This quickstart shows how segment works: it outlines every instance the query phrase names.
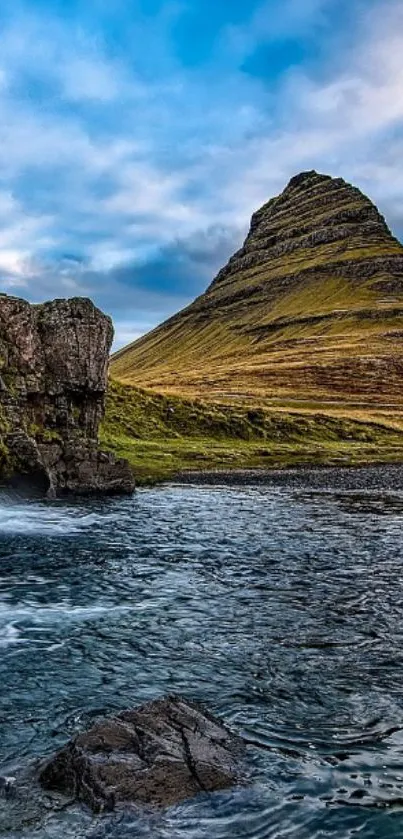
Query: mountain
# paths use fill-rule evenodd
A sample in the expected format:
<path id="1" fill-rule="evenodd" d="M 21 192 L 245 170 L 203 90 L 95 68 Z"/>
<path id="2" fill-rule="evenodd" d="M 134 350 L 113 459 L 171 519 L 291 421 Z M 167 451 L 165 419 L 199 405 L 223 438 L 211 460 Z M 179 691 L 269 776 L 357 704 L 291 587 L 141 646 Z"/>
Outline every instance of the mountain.
<path id="1" fill-rule="evenodd" d="M 401 407 L 403 392 L 403 246 L 393 237 L 385 221 L 373 203 L 362 192 L 344 181 L 310 171 L 293 177 L 284 190 L 254 214 L 245 243 L 202 294 L 192 304 L 142 338 L 112 356 L 111 375 L 122 382 L 173 394 L 219 401 L 252 399 L 261 403 L 297 407 L 339 404 L 373 411 Z"/>

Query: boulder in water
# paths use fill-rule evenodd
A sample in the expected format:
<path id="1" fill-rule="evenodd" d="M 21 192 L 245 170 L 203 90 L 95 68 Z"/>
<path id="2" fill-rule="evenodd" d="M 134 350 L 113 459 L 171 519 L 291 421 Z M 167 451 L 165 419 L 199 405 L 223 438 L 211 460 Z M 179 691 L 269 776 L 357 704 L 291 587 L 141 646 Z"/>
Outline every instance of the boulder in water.
<path id="1" fill-rule="evenodd" d="M 74 797 L 90 806 L 96 812 L 114 809 L 117 804 L 131 803 L 169 806 L 199 794 L 229 788 L 242 780 L 241 761 L 244 750 L 243 740 L 229 730 L 218 720 L 197 705 L 178 697 L 168 697 L 99 721 L 91 729 L 78 735 L 48 762 L 41 772 L 39 780 L 45 789 L 58 791 Z"/>

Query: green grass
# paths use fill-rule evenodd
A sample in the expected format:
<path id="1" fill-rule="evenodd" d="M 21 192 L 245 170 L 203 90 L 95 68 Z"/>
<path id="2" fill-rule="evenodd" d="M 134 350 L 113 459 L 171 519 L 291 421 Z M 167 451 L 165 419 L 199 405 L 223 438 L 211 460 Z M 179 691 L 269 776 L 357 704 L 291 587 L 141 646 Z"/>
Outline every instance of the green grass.
<path id="1" fill-rule="evenodd" d="M 129 460 L 139 484 L 148 484 L 170 479 L 182 472 L 219 469 L 274 468 L 309 465 L 355 465 L 372 462 L 395 462 L 403 459 L 403 432 L 375 422 L 361 422 L 341 417 L 333 417 L 322 414 L 289 413 L 260 407 L 250 409 L 225 405 L 214 405 L 201 402 L 166 396 L 111 382 L 107 403 L 107 410 L 101 433 L 102 446 Z"/>

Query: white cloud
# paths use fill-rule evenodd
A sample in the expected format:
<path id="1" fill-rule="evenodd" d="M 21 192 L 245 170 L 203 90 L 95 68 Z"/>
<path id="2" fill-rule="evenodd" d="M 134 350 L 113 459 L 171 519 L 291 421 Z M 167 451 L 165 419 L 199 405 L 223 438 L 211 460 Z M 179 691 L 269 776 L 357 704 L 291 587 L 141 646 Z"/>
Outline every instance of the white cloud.
<path id="1" fill-rule="evenodd" d="M 106 238 L 101 244 L 89 247 L 88 253 L 92 270 L 102 272 L 110 271 L 111 269 L 116 268 L 131 262 L 137 256 L 137 252 L 135 248 L 127 248 L 119 247 L 113 240 L 109 242 Z"/>
<path id="2" fill-rule="evenodd" d="M 125 321 L 119 320 L 115 330 L 115 338 L 113 348 L 114 352 L 138 339 L 146 332 L 151 330 L 155 325 L 154 321 L 144 320 L 146 319 L 138 320 L 134 319 L 134 320 Z"/>
<path id="3" fill-rule="evenodd" d="M 50 22 L 48 27 L 31 20 L 3 33 L 0 78 L 0 175 L 6 187 L 0 193 L 0 272 L 3 287 L 26 287 L 31 297 L 69 293 L 93 294 L 97 301 L 121 311 L 140 300 L 140 291 L 112 283 L 108 272 L 125 264 L 138 264 L 165 244 L 196 235 L 202 241 L 204 232 L 217 225 L 245 231 L 251 212 L 283 187 L 289 177 L 304 168 L 316 168 L 357 181 L 398 224 L 403 215 L 402 142 L 395 135 L 403 120 L 403 3 L 384 3 L 362 17 L 355 45 L 337 44 L 320 74 L 292 71 L 279 80 L 275 93 L 238 72 L 239 62 L 259 41 L 322 25 L 329 0 L 287 0 L 276 17 L 269 16 L 266 3 L 244 29 L 225 31 L 228 64 L 220 70 L 229 80 L 215 85 L 192 72 L 165 78 L 161 84 L 140 82 L 130 66 L 109 57 L 100 43 L 66 33 Z M 25 72 L 38 72 L 57 93 L 47 98 L 43 107 L 18 91 Z M 156 320 L 167 312 L 168 300 L 149 294 Z M 95 128 L 84 108 L 97 110 Z M 72 252 L 81 258 L 70 262 L 61 255 Z M 132 334 L 127 323 L 120 326 L 122 336 Z M 149 316 L 144 316 L 144 325 L 152 325 Z"/>
<path id="4" fill-rule="evenodd" d="M 30 215 L 26 213 L 19 203 L 9 191 L 0 191 L 0 278 L 3 287 L 9 288 L 19 285 L 26 285 L 31 276 L 31 260 L 34 254 L 38 254 L 53 245 L 53 240 L 47 231 L 50 221 L 49 217 Z"/>
<path id="5" fill-rule="evenodd" d="M 25 258 L 29 255 L 20 250 L 11 250 L 6 248 L 5 249 L 0 239 L 0 276 L 3 275 L 2 283 L 6 288 L 10 288 L 21 285 L 27 285 L 24 277 L 25 273 Z"/>
<path id="6" fill-rule="evenodd" d="M 240 224 L 241 220 L 281 188 L 289 177 L 302 169 L 313 168 L 355 179 L 381 200 L 387 197 L 390 182 L 401 183 L 401 155 L 389 155 L 389 133 L 403 124 L 403 3 L 384 5 L 381 13 L 368 15 L 363 21 L 360 41 L 340 57 L 338 63 L 345 66 L 334 73 L 333 78 L 320 82 L 298 71 L 287 76 L 278 94 L 281 107 L 277 114 L 277 129 L 271 128 L 267 135 L 254 138 L 245 150 L 228 150 L 228 168 L 221 193 L 235 223 Z M 383 189 L 379 188 L 381 167 L 387 176 Z M 237 166 L 240 176 L 232 182 L 229 175 Z M 369 175 L 377 170 L 374 184 Z"/>
<path id="7" fill-rule="evenodd" d="M 66 26 L 49 14 L 42 16 L 19 12 L 17 7 L 14 19 L 2 32 L 0 83 L 15 84 L 25 74 L 50 80 L 58 89 L 58 96 L 72 101 L 98 100 L 105 103 L 122 98 L 133 98 L 143 95 L 144 87 L 132 74 L 128 73 L 123 63 L 108 55 L 101 41 L 95 35 L 85 34 L 82 29 Z"/>
<path id="8" fill-rule="evenodd" d="M 121 96 L 122 81 L 118 69 L 113 67 L 109 62 L 78 56 L 65 61 L 59 69 L 59 76 L 63 94 L 69 100 L 98 100 L 102 102 L 113 101 Z"/>
<path id="9" fill-rule="evenodd" d="M 270 43 L 282 38 L 291 39 L 307 33 L 312 29 L 317 30 L 326 23 L 326 12 L 334 0 L 273 0 L 265 0 L 253 13 L 247 24 L 226 27 L 219 41 L 219 49 L 234 56 L 240 61 L 244 60 L 260 43 Z"/>

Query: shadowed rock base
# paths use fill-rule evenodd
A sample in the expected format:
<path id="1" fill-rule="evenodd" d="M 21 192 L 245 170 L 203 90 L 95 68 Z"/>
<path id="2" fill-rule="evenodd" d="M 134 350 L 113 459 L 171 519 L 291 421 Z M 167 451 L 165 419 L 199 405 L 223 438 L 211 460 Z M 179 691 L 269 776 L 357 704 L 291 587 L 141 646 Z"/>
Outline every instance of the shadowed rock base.
<path id="1" fill-rule="evenodd" d="M 244 752 L 244 742 L 231 732 L 219 721 L 199 707 L 178 697 L 169 697 L 148 704 L 136 710 L 129 710 L 101 721 L 88 731 L 80 734 L 47 763 L 40 773 L 40 782 L 45 789 L 61 792 L 74 797 L 90 806 L 93 811 L 113 810 L 118 803 L 130 803 L 169 806 L 194 796 L 201 792 L 209 792 L 228 788 L 241 781 L 241 759 Z"/>

